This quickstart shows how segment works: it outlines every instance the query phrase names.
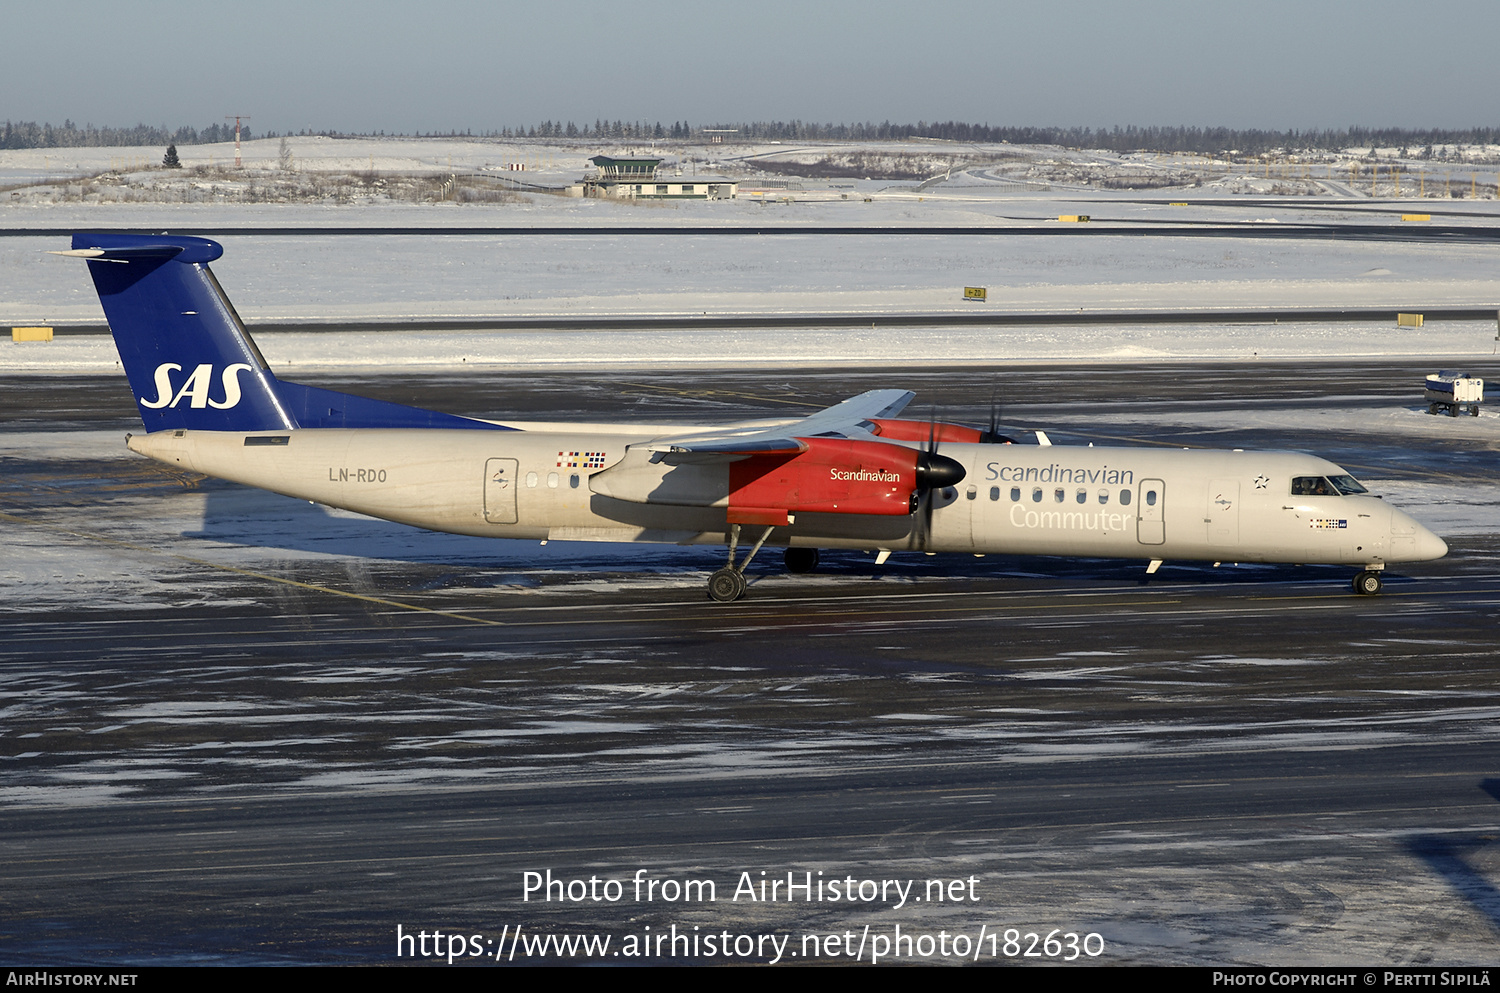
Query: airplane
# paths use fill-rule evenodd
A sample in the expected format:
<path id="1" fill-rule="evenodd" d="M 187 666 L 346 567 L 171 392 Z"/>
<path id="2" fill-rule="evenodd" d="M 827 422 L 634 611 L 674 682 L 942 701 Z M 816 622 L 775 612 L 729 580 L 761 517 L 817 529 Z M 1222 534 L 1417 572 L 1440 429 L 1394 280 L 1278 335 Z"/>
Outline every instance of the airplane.
<path id="1" fill-rule="evenodd" d="M 1324 459 L 1301 453 L 1056 446 L 1040 431 L 1035 445 L 1009 444 L 993 431 L 898 416 L 915 394 L 897 389 L 872 390 L 799 419 L 757 420 L 725 425 L 490 421 L 406 406 L 284 381 L 275 376 L 208 265 L 224 253 L 214 240 L 184 236 L 78 233 L 64 255 L 86 259 L 147 433 L 126 436 L 129 449 L 170 465 L 336 508 L 436 531 L 498 538 L 728 545 L 728 560 L 708 578 L 708 596 L 725 603 L 746 595 L 745 570 L 763 546 L 783 546 L 789 572 L 815 569 L 820 548 L 873 551 L 880 565 L 895 551 L 1049 555 L 1146 560 L 1149 574 L 1167 560 L 1342 564 L 1359 568 L 1351 584 L 1358 595 L 1378 594 L 1387 565 L 1441 558 L 1446 542 L 1408 515 L 1373 496 L 1347 471 Z"/>

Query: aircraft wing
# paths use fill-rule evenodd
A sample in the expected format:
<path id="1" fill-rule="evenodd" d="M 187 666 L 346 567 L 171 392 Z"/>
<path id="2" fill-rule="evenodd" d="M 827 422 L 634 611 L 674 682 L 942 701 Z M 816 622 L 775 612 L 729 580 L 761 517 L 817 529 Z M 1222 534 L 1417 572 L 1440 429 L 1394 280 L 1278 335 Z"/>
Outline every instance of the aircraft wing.
<path id="1" fill-rule="evenodd" d="M 799 439 L 811 437 L 853 438 L 877 440 L 870 430 L 872 419 L 892 416 L 901 411 L 914 397 L 914 392 L 901 390 L 873 390 L 851 398 L 792 423 L 773 428 L 748 431 L 727 431 L 660 440 L 641 446 L 654 453 L 651 461 L 676 465 L 681 464 L 736 460 L 757 454 L 795 453 L 806 450 L 808 446 Z"/>

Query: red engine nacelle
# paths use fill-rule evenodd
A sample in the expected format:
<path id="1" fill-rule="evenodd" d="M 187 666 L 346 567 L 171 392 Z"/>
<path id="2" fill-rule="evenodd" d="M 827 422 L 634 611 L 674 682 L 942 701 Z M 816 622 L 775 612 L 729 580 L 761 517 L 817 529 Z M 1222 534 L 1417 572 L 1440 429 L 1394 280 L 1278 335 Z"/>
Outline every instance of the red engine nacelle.
<path id="1" fill-rule="evenodd" d="M 927 443 L 931 438 L 940 443 L 954 442 L 978 444 L 984 441 L 985 433 L 975 428 L 950 423 L 910 420 L 877 419 L 872 422 L 876 427 L 875 433 L 881 437 L 893 440 Z"/>
<path id="2" fill-rule="evenodd" d="M 828 438 L 805 438 L 808 450 L 792 455 L 755 455 L 729 465 L 730 487 L 728 520 L 732 523 L 785 525 L 789 513 L 810 512 L 886 515 L 908 515 L 912 510 L 914 493 L 919 486 L 918 466 L 923 454 L 913 449 L 885 443 Z"/>

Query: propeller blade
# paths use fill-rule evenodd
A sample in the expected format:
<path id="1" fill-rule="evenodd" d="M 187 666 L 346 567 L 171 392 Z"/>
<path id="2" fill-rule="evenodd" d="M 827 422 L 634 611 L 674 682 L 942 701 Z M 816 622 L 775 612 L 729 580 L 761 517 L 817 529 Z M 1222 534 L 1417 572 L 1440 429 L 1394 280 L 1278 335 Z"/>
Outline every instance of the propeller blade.
<path id="1" fill-rule="evenodd" d="M 1000 433 L 1000 427 L 1002 416 L 1002 409 L 997 399 L 995 391 L 993 387 L 990 405 L 990 415 L 988 428 L 981 438 L 981 442 L 987 444 L 1014 444 L 1016 440 Z"/>
<path id="2" fill-rule="evenodd" d="M 916 547 L 923 550 L 928 547 L 931 530 L 932 518 L 933 491 L 929 489 L 920 492 L 918 504 L 916 510 Z"/>
<path id="3" fill-rule="evenodd" d="M 924 550 L 929 547 L 934 513 L 939 496 L 946 488 L 958 486 L 966 476 L 965 467 L 955 459 L 932 452 L 923 452 L 918 455 L 916 470 L 918 506 L 917 538 L 918 546 Z"/>
<path id="4" fill-rule="evenodd" d="M 937 414 L 935 405 L 929 409 L 929 434 L 925 449 L 919 452 L 915 468 L 916 486 L 912 495 L 917 504 L 914 508 L 916 518 L 916 546 L 924 550 L 929 547 L 934 512 L 939 490 L 956 486 L 966 477 L 966 470 L 962 463 L 950 457 L 939 454 L 940 439 Z"/>

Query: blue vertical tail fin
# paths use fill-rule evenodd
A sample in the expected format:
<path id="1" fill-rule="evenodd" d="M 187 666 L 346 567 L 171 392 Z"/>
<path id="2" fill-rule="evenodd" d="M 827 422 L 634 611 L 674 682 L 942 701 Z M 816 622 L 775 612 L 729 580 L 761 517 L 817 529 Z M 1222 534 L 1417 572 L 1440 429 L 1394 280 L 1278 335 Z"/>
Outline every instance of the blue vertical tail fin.
<path id="1" fill-rule="evenodd" d="M 147 431 L 182 429 L 246 432 L 318 428 L 434 428 L 509 429 L 494 423 L 277 380 L 207 264 L 223 256 L 222 246 L 211 240 L 187 236 L 75 233 L 71 251 L 55 253 L 86 259 Z"/>
<path id="2" fill-rule="evenodd" d="M 207 265 L 224 253 L 218 243 L 196 237 L 82 233 L 73 235 L 72 252 L 60 253 L 86 259 L 138 407 L 147 430 L 182 429 L 249 431 L 294 429 L 299 425 L 280 396 L 275 378 Z"/>

